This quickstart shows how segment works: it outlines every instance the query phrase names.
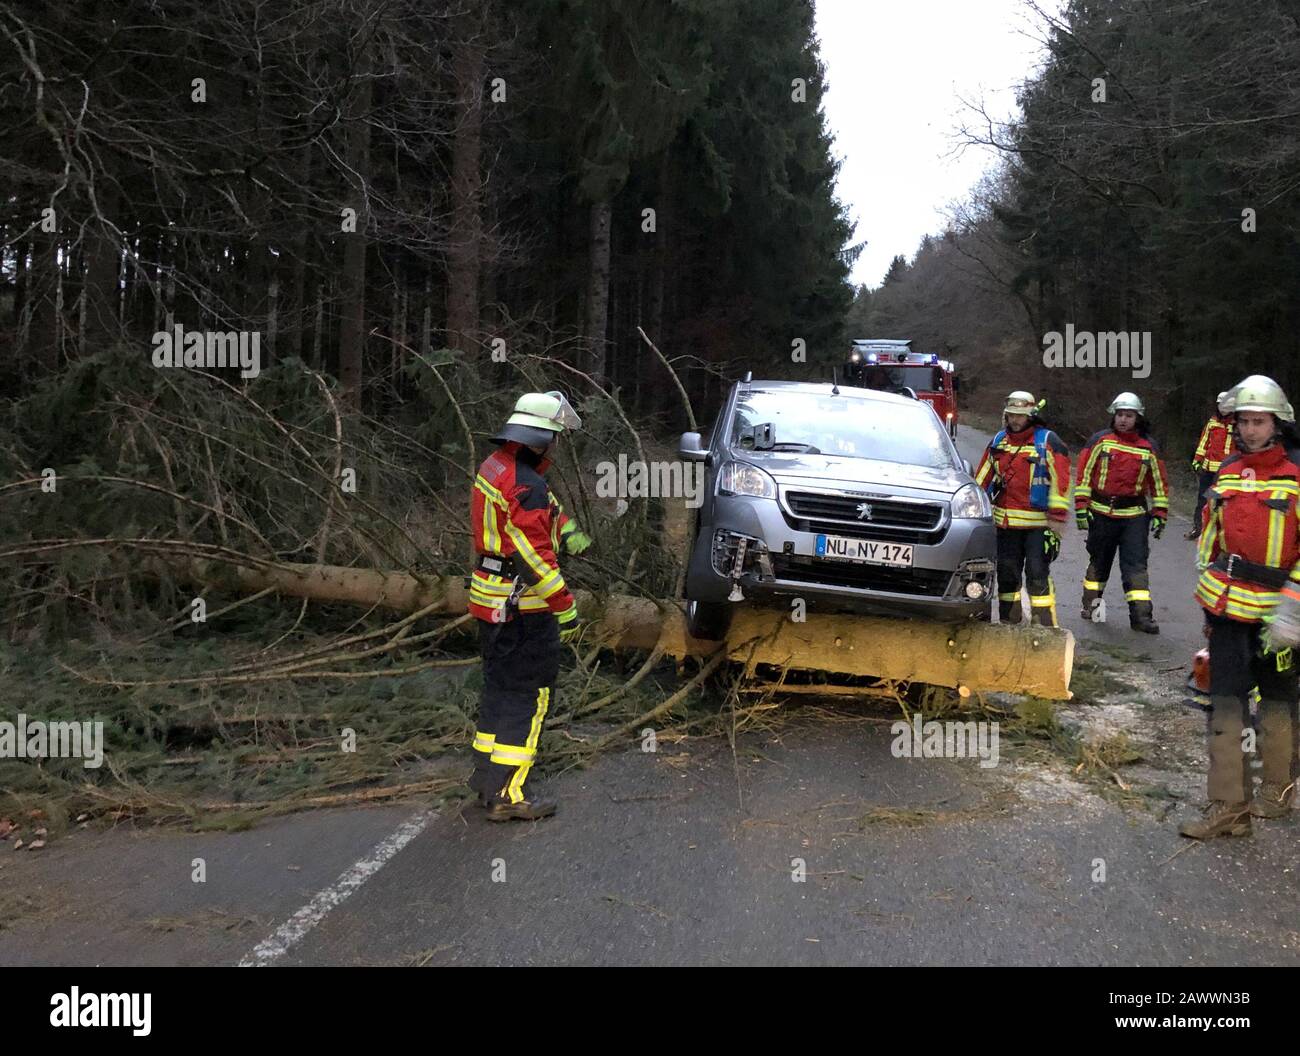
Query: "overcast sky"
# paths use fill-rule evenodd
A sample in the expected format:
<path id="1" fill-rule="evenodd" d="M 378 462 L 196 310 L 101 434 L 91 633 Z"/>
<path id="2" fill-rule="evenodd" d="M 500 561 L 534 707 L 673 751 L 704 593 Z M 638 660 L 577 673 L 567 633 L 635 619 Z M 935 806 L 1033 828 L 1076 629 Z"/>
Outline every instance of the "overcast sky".
<path id="1" fill-rule="evenodd" d="M 922 235 L 942 231 L 944 206 L 964 197 L 994 160 L 989 152 L 972 147 L 954 155 L 963 99 L 983 99 L 991 115 L 1005 118 L 1015 112 L 1015 86 L 1038 66 L 1040 47 L 1021 0 L 816 0 L 816 24 L 829 85 L 824 104 L 841 167 L 837 192 L 857 224 L 854 240 L 868 242 L 851 275 L 854 282 L 878 286 L 893 256 L 900 253 L 911 259 Z"/>

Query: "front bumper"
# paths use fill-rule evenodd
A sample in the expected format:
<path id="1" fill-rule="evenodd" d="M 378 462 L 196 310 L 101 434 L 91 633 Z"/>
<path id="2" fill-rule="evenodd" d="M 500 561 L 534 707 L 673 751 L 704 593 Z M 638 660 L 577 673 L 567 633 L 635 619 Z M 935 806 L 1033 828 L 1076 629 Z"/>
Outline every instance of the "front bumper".
<path id="1" fill-rule="evenodd" d="M 912 533 L 874 532 L 868 526 L 842 525 L 838 533 L 888 542 L 909 542 L 913 547 L 913 567 L 904 569 L 816 558 L 816 535 L 832 526 L 820 525 L 818 531 L 808 530 L 774 499 L 718 495 L 711 524 L 703 525 L 691 557 L 686 586 L 687 597 L 698 601 L 719 602 L 735 599 L 737 585 L 742 596 L 770 604 L 799 596 L 815 609 L 891 615 L 913 615 L 944 619 L 960 619 L 987 612 L 994 588 L 996 537 L 991 519 L 952 519 L 946 510 L 936 530 Z M 967 584 L 978 584 L 976 597 L 967 594 Z M 736 560 L 743 541 L 744 550 L 737 575 Z"/>

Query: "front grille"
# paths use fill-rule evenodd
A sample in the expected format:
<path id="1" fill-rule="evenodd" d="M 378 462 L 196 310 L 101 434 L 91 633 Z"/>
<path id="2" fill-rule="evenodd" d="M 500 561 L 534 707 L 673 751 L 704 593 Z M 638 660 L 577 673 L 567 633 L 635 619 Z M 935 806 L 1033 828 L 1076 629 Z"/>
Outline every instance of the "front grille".
<path id="1" fill-rule="evenodd" d="M 907 569 L 846 562 L 816 560 L 806 557 L 795 557 L 773 554 L 772 562 L 775 578 L 815 584 L 936 597 L 944 596 L 953 574 L 948 571 L 917 568 Z"/>
<path id="2" fill-rule="evenodd" d="M 853 496 L 794 491 L 789 491 L 784 494 L 788 510 L 783 509 L 787 523 L 796 530 L 859 537 L 884 538 L 889 540 L 934 545 L 942 538 L 943 507 L 937 503 L 858 498 Z M 871 507 L 869 519 L 859 519 L 858 506 L 864 502 Z"/>

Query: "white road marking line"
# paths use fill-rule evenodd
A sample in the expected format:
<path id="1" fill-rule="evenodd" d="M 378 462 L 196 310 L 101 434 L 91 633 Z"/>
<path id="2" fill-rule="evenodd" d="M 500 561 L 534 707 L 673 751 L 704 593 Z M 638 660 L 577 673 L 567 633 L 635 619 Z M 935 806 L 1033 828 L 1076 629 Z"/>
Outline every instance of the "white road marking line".
<path id="1" fill-rule="evenodd" d="M 258 967 L 270 965 L 303 939 L 326 915 L 349 897 L 427 827 L 437 815 L 437 811 L 422 811 L 405 822 L 366 856 L 354 864 L 336 880 L 334 884 L 318 893 L 311 901 L 296 912 L 270 936 L 259 944 L 238 963 L 238 967 Z"/>

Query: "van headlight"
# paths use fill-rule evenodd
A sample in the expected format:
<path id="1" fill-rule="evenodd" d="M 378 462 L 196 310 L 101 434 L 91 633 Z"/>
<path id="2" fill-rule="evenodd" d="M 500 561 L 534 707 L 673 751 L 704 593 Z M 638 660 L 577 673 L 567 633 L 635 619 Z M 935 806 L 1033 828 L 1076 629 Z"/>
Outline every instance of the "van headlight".
<path id="1" fill-rule="evenodd" d="M 976 484 L 972 483 L 964 486 L 955 494 L 951 502 L 953 519 L 979 519 L 991 517 L 992 513 L 991 504 L 985 491 Z"/>
<path id="2" fill-rule="evenodd" d="M 770 475 L 758 468 L 746 463 L 730 461 L 723 465 L 719 474 L 718 488 L 720 494 L 741 495 L 776 499 L 776 483 Z"/>

